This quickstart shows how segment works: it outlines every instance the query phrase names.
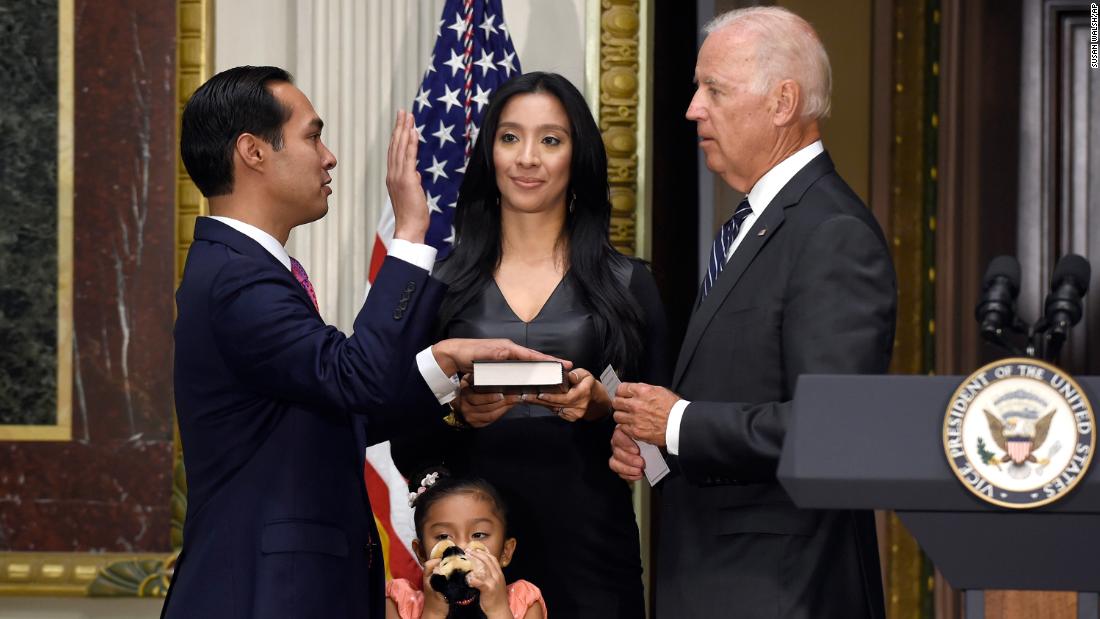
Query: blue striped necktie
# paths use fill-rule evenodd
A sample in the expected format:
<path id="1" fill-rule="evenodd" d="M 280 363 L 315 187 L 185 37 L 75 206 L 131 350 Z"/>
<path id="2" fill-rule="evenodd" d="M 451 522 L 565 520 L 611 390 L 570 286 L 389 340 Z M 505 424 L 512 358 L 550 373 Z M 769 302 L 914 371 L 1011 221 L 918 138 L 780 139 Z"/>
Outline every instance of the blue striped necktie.
<path id="1" fill-rule="evenodd" d="M 740 227 L 748 215 L 752 213 L 752 209 L 746 197 L 739 205 L 731 217 L 722 226 L 713 243 L 707 274 L 702 287 L 702 299 L 705 299 L 724 267 L 728 251 L 737 235 Z"/>

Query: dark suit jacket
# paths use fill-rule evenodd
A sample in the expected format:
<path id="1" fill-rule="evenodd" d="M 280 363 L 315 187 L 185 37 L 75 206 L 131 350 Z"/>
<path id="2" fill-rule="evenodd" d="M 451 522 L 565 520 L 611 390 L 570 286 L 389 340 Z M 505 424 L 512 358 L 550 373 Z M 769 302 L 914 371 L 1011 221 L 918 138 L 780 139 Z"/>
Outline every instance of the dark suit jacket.
<path id="1" fill-rule="evenodd" d="M 777 482 L 776 471 L 797 377 L 804 373 L 884 373 L 888 369 L 893 343 L 896 307 L 895 275 L 884 236 L 868 209 L 836 173 L 831 159 L 823 152 L 793 177 L 754 223 L 705 300 L 698 304 L 689 324 L 673 378 L 673 389 L 691 402 L 681 420 L 678 457 L 670 457 L 675 472 L 661 484 L 661 532 L 658 556 L 656 601 L 659 619 L 713 618 L 717 617 L 847 619 L 884 616 L 873 513 L 797 510 Z"/>
<path id="2" fill-rule="evenodd" d="M 175 331 L 175 396 L 187 477 L 188 499 L 183 546 L 163 612 L 167 618 L 363 618 L 384 616 L 384 565 L 362 474 L 363 444 L 358 444 L 353 421 L 363 423 L 358 432 L 372 443 L 387 440 L 416 411 L 439 411 L 439 405 L 416 368 L 415 356 L 425 345 L 445 287 L 419 268 L 395 258 L 387 258 L 349 337 L 324 323 L 296 278 L 258 243 L 216 220 L 199 218 L 177 298 L 178 316 Z"/>

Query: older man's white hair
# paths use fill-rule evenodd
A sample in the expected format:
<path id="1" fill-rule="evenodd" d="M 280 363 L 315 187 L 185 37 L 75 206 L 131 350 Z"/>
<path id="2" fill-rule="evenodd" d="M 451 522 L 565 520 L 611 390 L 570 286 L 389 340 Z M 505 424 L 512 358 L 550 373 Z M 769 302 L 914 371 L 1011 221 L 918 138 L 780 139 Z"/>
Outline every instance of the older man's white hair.
<path id="1" fill-rule="evenodd" d="M 757 94 L 766 94 L 783 79 L 792 79 L 799 85 L 803 99 L 802 117 L 816 120 L 828 116 L 830 109 L 831 87 L 831 67 L 824 47 L 812 26 L 805 20 L 789 10 L 779 7 L 752 7 L 732 10 L 716 17 L 703 27 L 706 35 L 730 27 L 738 27 L 754 35 L 757 76 L 750 88 Z"/>

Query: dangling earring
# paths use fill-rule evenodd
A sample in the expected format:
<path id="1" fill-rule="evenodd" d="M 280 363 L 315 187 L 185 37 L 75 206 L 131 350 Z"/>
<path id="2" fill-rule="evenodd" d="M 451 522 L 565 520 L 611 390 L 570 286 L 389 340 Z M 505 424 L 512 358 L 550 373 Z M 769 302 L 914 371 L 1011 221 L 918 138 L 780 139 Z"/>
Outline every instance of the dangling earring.
<path id="1" fill-rule="evenodd" d="M 568 207 L 568 211 L 571 215 L 575 210 L 576 196 L 575 192 L 571 192 L 571 199 L 570 203 Z"/>

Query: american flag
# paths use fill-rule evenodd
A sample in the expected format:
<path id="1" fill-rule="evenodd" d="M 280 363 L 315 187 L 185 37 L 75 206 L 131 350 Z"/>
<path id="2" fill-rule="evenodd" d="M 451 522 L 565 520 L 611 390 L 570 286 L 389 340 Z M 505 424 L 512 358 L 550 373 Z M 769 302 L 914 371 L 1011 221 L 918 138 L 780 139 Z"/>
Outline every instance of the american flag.
<path id="1" fill-rule="evenodd" d="M 501 0 L 446 0 L 439 24 L 433 52 L 412 106 L 415 124 L 420 137 L 418 165 L 430 212 L 430 223 L 426 242 L 437 248 L 439 259 L 449 254 L 455 239 L 453 223 L 459 188 L 491 93 L 503 83 L 521 73 L 519 60 L 504 20 Z M 367 449 L 365 477 L 383 545 L 388 578 L 405 578 L 415 585 L 421 583 L 420 568 L 411 551 L 411 542 L 415 535 L 411 509 L 407 504 L 407 485 L 392 462 L 388 442 Z M 382 213 L 372 254 L 369 280 L 373 281 L 386 255 L 394 230 L 393 212 L 387 203 Z"/>

